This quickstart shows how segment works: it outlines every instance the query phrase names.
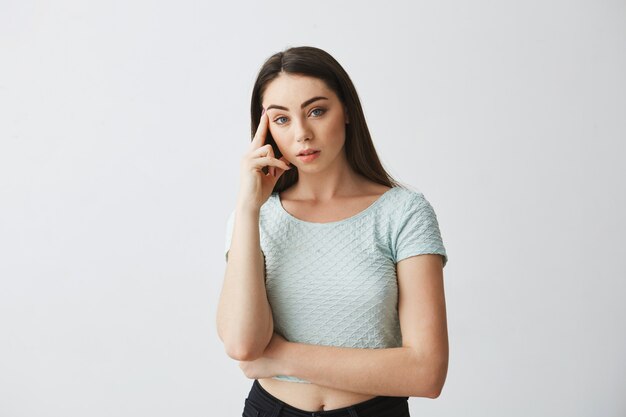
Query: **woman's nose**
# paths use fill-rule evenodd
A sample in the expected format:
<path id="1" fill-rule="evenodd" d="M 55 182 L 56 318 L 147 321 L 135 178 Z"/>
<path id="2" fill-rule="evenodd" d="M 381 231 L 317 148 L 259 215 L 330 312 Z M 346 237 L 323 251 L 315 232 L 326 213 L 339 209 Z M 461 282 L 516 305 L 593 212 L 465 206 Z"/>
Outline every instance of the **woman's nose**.
<path id="1" fill-rule="evenodd" d="M 293 124 L 295 124 L 295 132 L 294 130 L 295 137 L 297 142 L 300 142 L 304 140 L 310 140 L 312 137 L 312 133 L 310 128 L 306 121 L 297 121 Z"/>

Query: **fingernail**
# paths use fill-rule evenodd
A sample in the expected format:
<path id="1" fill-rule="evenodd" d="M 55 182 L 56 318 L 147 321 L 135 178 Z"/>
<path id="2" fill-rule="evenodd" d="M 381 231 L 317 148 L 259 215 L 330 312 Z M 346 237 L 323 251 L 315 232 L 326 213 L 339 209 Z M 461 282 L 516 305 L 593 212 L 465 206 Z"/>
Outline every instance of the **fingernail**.
<path id="1" fill-rule="evenodd" d="M 265 111 L 265 107 L 264 109 L 263 107 L 261 115 L 264 115 Z"/>

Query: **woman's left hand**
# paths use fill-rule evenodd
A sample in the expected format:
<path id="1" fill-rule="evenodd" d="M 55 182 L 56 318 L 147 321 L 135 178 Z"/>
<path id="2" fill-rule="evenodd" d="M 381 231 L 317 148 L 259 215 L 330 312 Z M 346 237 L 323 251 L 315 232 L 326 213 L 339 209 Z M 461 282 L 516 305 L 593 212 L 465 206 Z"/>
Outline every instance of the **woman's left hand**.
<path id="1" fill-rule="evenodd" d="M 282 360 L 284 352 L 290 342 L 274 331 L 272 338 L 263 353 L 261 357 L 251 361 L 240 361 L 239 366 L 243 371 L 247 378 L 251 379 L 268 378 L 279 375 L 284 375 L 284 360 Z"/>

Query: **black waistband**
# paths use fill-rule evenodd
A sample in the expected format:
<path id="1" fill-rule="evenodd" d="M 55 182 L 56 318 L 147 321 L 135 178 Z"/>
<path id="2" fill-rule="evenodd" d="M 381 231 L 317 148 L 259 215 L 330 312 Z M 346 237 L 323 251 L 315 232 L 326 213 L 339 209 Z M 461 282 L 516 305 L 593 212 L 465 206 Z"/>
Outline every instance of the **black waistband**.
<path id="1" fill-rule="evenodd" d="M 378 396 L 353 405 L 336 409 L 319 411 L 309 411 L 298 408 L 284 402 L 274 396 L 265 390 L 255 378 L 247 400 L 252 406 L 264 411 L 269 415 L 274 417 L 279 415 L 282 417 L 353 417 L 404 416 L 408 415 L 408 397 Z M 393 412 L 397 410 L 397 414 Z M 272 412 L 280 411 L 276 413 Z"/>

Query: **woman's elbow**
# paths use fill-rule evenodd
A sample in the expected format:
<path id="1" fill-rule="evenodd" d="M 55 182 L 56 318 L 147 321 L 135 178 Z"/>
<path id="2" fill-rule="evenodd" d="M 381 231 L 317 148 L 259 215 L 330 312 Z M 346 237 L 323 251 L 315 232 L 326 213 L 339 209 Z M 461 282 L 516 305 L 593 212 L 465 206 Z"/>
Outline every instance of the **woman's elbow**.
<path id="1" fill-rule="evenodd" d="M 438 398 L 443 390 L 447 374 L 448 364 L 447 355 L 430 355 L 421 359 L 416 366 L 415 379 L 415 390 L 412 396 L 430 398 Z"/>
<path id="2" fill-rule="evenodd" d="M 242 344 L 234 344 L 229 346 L 225 346 L 225 350 L 227 355 L 231 358 L 238 361 L 252 361 L 257 359 L 262 356 L 263 350 L 249 346 L 246 346 Z"/>
<path id="3" fill-rule="evenodd" d="M 430 391 L 432 392 L 428 395 L 427 394 L 427 398 L 435 399 L 439 397 L 441 393 L 443 387 L 441 386 L 442 387 L 438 387 L 435 389 Z"/>
<path id="4" fill-rule="evenodd" d="M 430 393 L 427 398 L 432 398 L 434 399 L 439 397 L 443 389 L 447 375 L 448 364 L 447 357 L 445 360 L 441 360 L 438 365 L 434 367 L 432 374 L 432 379 Z"/>
<path id="5" fill-rule="evenodd" d="M 261 357 L 263 354 L 269 342 L 270 338 L 266 337 L 265 340 L 261 340 L 261 338 L 239 337 L 230 340 L 224 343 L 225 351 L 230 358 L 240 361 L 252 361 Z"/>

